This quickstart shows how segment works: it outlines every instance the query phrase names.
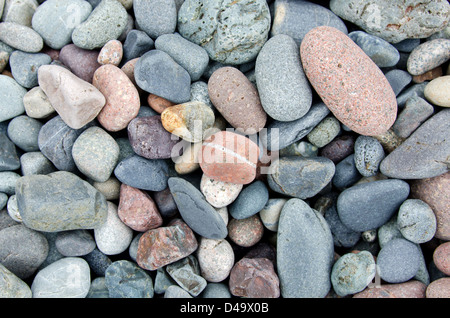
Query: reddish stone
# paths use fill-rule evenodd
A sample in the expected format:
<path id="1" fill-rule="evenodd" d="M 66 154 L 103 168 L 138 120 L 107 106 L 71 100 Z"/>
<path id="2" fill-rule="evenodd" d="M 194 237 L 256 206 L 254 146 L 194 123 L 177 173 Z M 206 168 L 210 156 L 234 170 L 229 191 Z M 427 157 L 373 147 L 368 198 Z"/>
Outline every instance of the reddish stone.
<path id="1" fill-rule="evenodd" d="M 117 66 L 119 65 L 122 59 L 123 55 L 123 46 L 121 42 L 117 40 L 110 40 L 103 46 L 99 53 L 98 58 L 98 63 L 103 65 L 107 64 L 111 64 Z"/>
<path id="2" fill-rule="evenodd" d="M 395 284 L 386 284 L 378 286 L 368 287 L 364 290 L 358 293 L 353 295 L 353 298 L 425 298 L 425 292 L 428 286 L 419 281 L 411 280 L 403 283 Z"/>
<path id="3" fill-rule="evenodd" d="M 232 218 L 228 224 L 228 235 L 231 240 L 236 244 L 243 247 L 249 247 L 254 245 L 260 241 L 264 233 L 264 228 L 263 224 L 260 219 L 258 213 L 252 216 L 244 219 L 236 219 Z"/>
<path id="4" fill-rule="evenodd" d="M 125 63 L 121 68 L 121 69 L 127 76 L 138 89 L 140 92 L 141 90 L 137 85 L 135 80 L 134 73 L 135 65 L 139 59 L 140 58 L 135 58 Z"/>
<path id="5" fill-rule="evenodd" d="M 273 265 L 271 261 L 265 258 L 243 258 L 234 265 L 230 273 L 229 282 L 229 286 L 231 294 L 238 297 L 255 298 L 276 298 L 280 297 L 279 279 L 276 273 L 275 273 Z"/>
<path id="6" fill-rule="evenodd" d="M 354 131 L 362 135 L 374 136 L 383 134 L 392 126 L 395 121 L 397 113 L 397 100 L 390 84 L 382 72 L 377 66 L 364 52 L 360 47 L 345 34 L 337 29 L 329 26 L 319 26 L 309 31 L 303 39 L 300 48 L 300 54 L 303 67 L 310 82 L 323 101 L 338 120 Z"/>
<path id="7" fill-rule="evenodd" d="M 175 103 L 171 102 L 164 98 L 153 94 L 149 94 L 147 101 L 150 107 L 158 113 L 160 114 L 167 108 L 176 105 Z"/>
<path id="8" fill-rule="evenodd" d="M 87 50 L 80 48 L 73 44 L 68 44 L 61 49 L 59 55 L 59 60 L 66 66 L 76 75 L 87 82 L 92 83 L 93 76 L 95 72 L 101 65 L 97 61 L 99 52 L 96 50 Z"/>
<path id="9" fill-rule="evenodd" d="M 154 270 L 181 259 L 193 253 L 198 247 L 197 239 L 191 229 L 180 219 L 175 219 L 166 226 L 150 230 L 144 233 L 139 240 L 136 261 L 141 268 L 149 270 Z"/>
<path id="10" fill-rule="evenodd" d="M 443 72 L 442 67 L 440 66 L 437 67 L 423 74 L 419 75 L 415 75 L 412 77 L 412 81 L 415 83 L 422 83 L 426 81 L 430 81 L 438 77 L 442 76 Z"/>
<path id="11" fill-rule="evenodd" d="M 445 242 L 438 246 L 435 250 L 433 254 L 433 261 L 437 268 L 446 275 L 450 277 L 450 242 Z"/>
<path id="12" fill-rule="evenodd" d="M 213 179 L 225 182 L 229 182 L 239 184 L 246 184 L 250 183 L 255 179 L 256 175 L 258 159 L 260 151 L 256 143 L 244 136 L 228 131 L 221 131 L 211 136 L 204 141 L 199 158 L 200 162 L 200 166 L 204 174 Z"/>
<path id="13" fill-rule="evenodd" d="M 135 231 L 144 232 L 148 230 L 156 228 L 162 225 L 163 221 L 156 205 L 152 198 L 145 192 L 139 189 L 123 184 L 120 186 L 120 195 L 118 209 L 118 216 L 123 222 Z"/>
<path id="14" fill-rule="evenodd" d="M 426 290 L 426 298 L 450 298 L 450 277 L 444 277 L 434 281 L 429 284 Z"/>

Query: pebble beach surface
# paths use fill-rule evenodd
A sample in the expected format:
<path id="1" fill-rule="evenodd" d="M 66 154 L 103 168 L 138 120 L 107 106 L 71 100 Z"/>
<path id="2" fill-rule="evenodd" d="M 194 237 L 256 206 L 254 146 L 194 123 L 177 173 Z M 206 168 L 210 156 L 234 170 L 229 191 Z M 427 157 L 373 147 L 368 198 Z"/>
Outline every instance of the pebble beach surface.
<path id="1" fill-rule="evenodd" d="M 266 0 L 0 0 L 0 298 L 402 298 L 450 298 L 450 5 L 448 1 L 352 0 L 310 1 Z"/>

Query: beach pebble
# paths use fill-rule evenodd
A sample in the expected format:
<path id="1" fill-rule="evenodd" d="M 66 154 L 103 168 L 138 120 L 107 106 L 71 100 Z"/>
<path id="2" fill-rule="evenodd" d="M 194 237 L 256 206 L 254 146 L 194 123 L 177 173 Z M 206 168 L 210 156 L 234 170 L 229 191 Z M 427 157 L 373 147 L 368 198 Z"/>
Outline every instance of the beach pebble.
<path id="1" fill-rule="evenodd" d="M 73 73 L 81 79 L 89 83 L 92 83 L 93 76 L 96 70 L 102 65 L 98 63 L 99 50 L 89 50 L 83 49 L 79 47 L 72 43 L 66 45 L 60 50 L 59 57 L 59 61 L 69 68 Z"/>
<path id="2" fill-rule="evenodd" d="M 0 133 L 0 171 L 12 171 L 18 169 L 21 165 L 20 161 L 15 144 L 11 141 L 5 133 Z"/>
<path id="3" fill-rule="evenodd" d="M 25 109 L 26 115 L 32 118 L 40 119 L 44 119 L 55 113 L 54 109 L 44 92 L 38 85 L 29 90 L 23 97 L 23 105 Z"/>
<path id="4" fill-rule="evenodd" d="M 139 266 L 144 269 L 155 270 L 169 264 L 177 261 L 193 253 L 198 247 L 198 242 L 192 230 L 180 219 L 174 219 L 165 226 L 148 231 L 143 234 L 139 241 L 136 260 Z"/>
<path id="5" fill-rule="evenodd" d="M 397 106 L 395 94 L 385 76 L 376 65 L 347 35 L 332 27 L 322 26 L 309 31 L 303 40 L 300 49 L 300 55 L 305 73 L 315 90 L 337 119 L 352 130 L 363 135 L 378 135 L 387 131 L 394 123 L 397 113 Z M 370 77 L 362 76 L 370 72 Z M 328 77 L 334 80 L 328 81 Z"/>
<path id="6" fill-rule="evenodd" d="M 428 83 L 425 88 L 424 93 L 425 98 L 430 102 L 435 105 L 443 107 L 450 107 L 450 95 L 448 91 L 448 88 L 450 84 L 450 74 L 445 76 L 437 77 Z"/>
<path id="7" fill-rule="evenodd" d="M 118 216 L 126 225 L 136 231 L 142 232 L 162 226 L 163 220 L 154 201 L 149 194 L 144 191 L 131 187 L 123 183 L 120 187 L 120 195 L 118 209 Z"/>
<path id="8" fill-rule="evenodd" d="M 342 190 L 351 186 L 361 179 L 362 176 L 359 171 L 355 163 L 355 154 L 351 154 L 336 164 L 335 169 L 335 173 L 332 179 L 332 183 L 337 189 Z"/>
<path id="9" fill-rule="evenodd" d="M 5 265 L 0 264 L 0 278 L 1 276 L 0 285 L 0 298 L 32 298 L 32 293 L 30 288 L 28 284 L 18 277 L 4 266 Z"/>
<path id="10" fill-rule="evenodd" d="M 171 102 L 166 99 L 161 97 L 154 94 L 149 94 L 147 98 L 148 105 L 157 113 L 160 114 L 167 108 L 171 106 L 175 106 L 176 104 Z"/>
<path id="11" fill-rule="evenodd" d="M 217 180 L 210 178 L 203 174 L 201 180 L 200 189 L 203 194 L 205 198 L 213 207 L 218 208 L 226 207 L 229 205 L 237 198 L 243 187 L 243 184 L 237 184 L 229 182 L 225 182 Z"/>
<path id="12" fill-rule="evenodd" d="M 228 236 L 231 241 L 239 246 L 244 247 L 249 247 L 253 246 L 258 243 L 261 239 L 264 232 L 264 227 L 259 217 L 260 216 L 256 214 L 252 216 L 245 219 L 237 219 L 231 218 L 228 223 Z"/>
<path id="13" fill-rule="evenodd" d="M 204 277 L 207 282 L 222 282 L 228 277 L 233 266 L 234 265 L 235 257 L 233 249 L 230 243 L 224 239 L 220 240 L 208 239 L 202 237 L 199 242 L 198 251 L 197 249 L 196 256 L 199 264 L 201 276 Z"/>
<path id="14" fill-rule="evenodd" d="M 205 3 L 197 0 L 186 0 L 181 6 L 178 12 L 178 16 L 177 27 L 180 34 L 185 38 L 192 42 L 202 46 L 208 53 L 210 58 L 214 61 L 226 64 L 242 64 L 254 60 L 263 45 L 268 38 L 271 25 L 271 19 L 269 7 L 266 1 L 261 0 L 253 1 L 246 0 L 237 2 L 233 2 L 229 0 L 220 3 L 214 2 L 209 2 Z"/>
<path id="15" fill-rule="evenodd" d="M 21 176 L 17 173 L 13 171 L 2 171 L 4 172 L 0 172 L 0 192 L 6 193 L 7 195 L 11 195 L 15 194 L 16 190 L 15 188 L 16 186 L 17 181 L 19 180 Z"/>
<path id="16" fill-rule="evenodd" d="M 376 285 L 375 288 L 368 288 L 354 295 L 353 294 L 353 298 L 404 298 L 408 299 L 419 298 L 425 298 L 425 294 L 427 289 L 427 285 L 419 281 L 415 280 L 411 280 L 403 283 L 398 283 L 392 284 L 384 283 L 380 285 Z"/>
<path id="17" fill-rule="evenodd" d="M 201 295 L 202 298 L 212 298 L 216 299 L 221 298 L 231 298 L 231 294 L 228 287 L 225 283 L 208 283 Z"/>
<path id="18" fill-rule="evenodd" d="M 436 218 L 434 213 L 430 206 L 423 201 L 418 199 L 406 199 L 399 208 L 397 219 L 398 228 L 404 237 L 410 241 L 419 244 L 421 244 L 429 241 L 433 238 L 436 231 Z"/>
<path id="19" fill-rule="evenodd" d="M 243 219 L 247 218 L 256 214 L 262 210 L 266 204 L 269 198 L 269 192 L 267 186 L 261 180 L 256 180 L 251 184 L 242 189 L 237 197 L 228 207 L 228 211 L 231 217 L 235 219 Z"/>
<path id="20" fill-rule="evenodd" d="M 109 298 L 109 292 L 105 282 L 106 280 L 104 276 L 100 276 L 102 277 L 97 277 L 93 278 L 91 282 L 89 291 L 86 297 L 87 298 L 93 298 L 97 299 L 102 298 Z"/>
<path id="21" fill-rule="evenodd" d="M 169 298 L 167 299 L 174 298 L 180 298 L 184 299 L 195 298 L 184 289 L 177 285 L 171 285 L 165 290 L 164 294 L 164 298 Z"/>
<path id="22" fill-rule="evenodd" d="M 362 176 L 366 177 L 375 176 L 378 172 L 380 163 L 385 157 L 385 153 L 382 145 L 376 138 L 368 136 L 360 136 L 356 138 L 354 148 L 354 155 L 355 165 L 358 171 Z"/>
<path id="23" fill-rule="evenodd" d="M 52 60 L 50 56 L 44 53 L 28 53 L 20 51 L 14 51 L 9 58 L 9 63 L 11 68 L 11 72 L 15 80 L 22 86 L 29 89 L 38 86 L 38 70 L 41 65 L 46 65 L 50 64 Z"/>
<path id="24" fill-rule="evenodd" d="M 325 146 L 331 142 L 341 131 L 341 127 L 339 122 L 334 116 L 329 116 L 324 119 L 315 127 L 312 130 L 307 136 L 308 141 L 316 147 L 321 148 Z"/>
<path id="25" fill-rule="evenodd" d="M 153 198 L 162 217 L 165 218 L 169 218 L 175 215 L 178 211 L 178 209 L 169 188 L 167 186 L 167 188 L 161 191 L 153 192 Z"/>
<path id="26" fill-rule="evenodd" d="M 106 200 L 110 201 L 119 199 L 120 195 L 120 189 L 121 183 L 113 176 L 112 176 L 107 180 L 103 182 L 98 182 L 93 180 L 89 180 L 93 187 L 95 188 L 105 196 Z"/>
<path id="27" fill-rule="evenodd" d="M 105 198 L 94 188 L 90 184 L 74 174 L 66 171 L 59 171 L 46 175 L 34 175 L 24 176 L 17 180 L 16 192 L 18 207 L 24 224 L 28 227 L 39 231 L 52 232 L 79 229 L 92 229 L 101 225 L 106 221 L 107 215 L 107 206 Z"/>
<path id="28" fill-rule="evenodd" d="M 262 222 L 265 227 L 266 228 L 271 231 L 276 232 L 278 229 L 279 216 L 284 205 L 288 199 L 282 198 L 269 198 L 263 209 L 259 211 L 259 215 Z"/>
<path id="29" fill-rule="evenodd" d="M 2 17 L 2 21 L 7 22 L 15 22 L 27 26 L 31 26 L 31 21 L 34 14 L 39 5 L 38 1 L 34 0 L 25 0 L 27 1 L 19 0 L 8 0 L 4 2 L 4 9 L 2 4 L 3 15 L 0 15 Z"/>
<path id="30" fill-rule="evenodd" d="M 407 68 L 408 72 L 412 75 L 420 75 L 425 73 L 443 64 L 450 59 L 450 55 L 449 51 L 450 45 L 450 39 L 434 39 L 423 43 L 416 47 L 409 55 L 407 62 Z M 449 7 L 450 10 L 450 4 Z"/>
<path id="31" fill-rule="evenodd" d="M 119 260 L 110 264 L 106 270 L 105 275 L 105 284 L 109 292 L 109 298 L 153 298 L 154 294 L 153 281 L 149 273 L 142 269 L 133 262 L 126 260 Z"/>
<path id="32" fill-rule="evenodd" d="M 29 117 L 25 115 L 20 115 L 11 120 L 8 125 L 8 136 L 13 143 L 17 146 L 24 151 L 30 152 L 39 150 L 38 139 L 39 132 L 43 124 L 36 119 Z"/>
<path id="33" fill-rule="evenodd" d="M 27 92 L 27 90 L 19 84 L 12 78 L 8 76 L 0 74 L 0 122 L 6 121 L 24 113 L 25 111 L 23 102 L 23 98 Z"/>
<path id="34" fill-rule="evenodd" d="M 385 73 L 386 78 L 390 84 L 392 89 L 393 89 L 395 95 L 397 96 L 401 93 L 403 89 L 409 85 L 411 83 L 412 77 L 409 73 L 403 70 L 399 69 L 393 69 Z"/>
<path id="35" fill-rule="evenodd" d="M 272 262 L 266 258 L 248 258 L 244 257 L 235 264 L 231 270 L 229 284 L 231 294 L 235 296 L 249 298 L 276 298 L 280 297 L 279 279 L 274 269 L 274 266 Z"/>
<path id="36" fill-rule="evenodd" d="M 200 269 L 198 261 L 194 255 L 190 255 L 182 259 L 167 265 L 166 270 L 171 277 L 181 288 L 185 290 L 191 295 L 195 297 L 199 295 L 207 285 L 207 281 L 200 274 Z"/>
<path id="37" fill-rule="evenodd" d="M 381 279 L 389 283 L 403 283 L 415 276 L 419 268 L 420 262 L 420 252 L 417 245 L 405 239 L 399 238 L 390 241 L 381 249 L 377 256 L 377 260 L 376 261 Z"/>
<path id="38" fill-rule="evenodd" d="M 40 270 L 33 279 L 31 286 L 31 290 L 34 298 L 85 298 L 89 291 L 91 280 L 90 269 L 88 264 L 84 259 L 77 257 L 66 257 L 55 262 Z"/>
<path id="39" fill-rule="evenodd" d="M 27 152 L 20 156 L 20 167 L 22 175 L 23 176 L 37 174 L 48 174 L 56 170 L 54 166 L 49 159 L 47 159 L 40 151 L 33 152 Z"/>
<path id="40" fill-rule="evenodd" d="M 449 298 L 450 296 L 450 277 L 444 277 L 431 282 L 426 288 L 426 298 Z"/>
<path id="41" fill-rule="evenodd" d="M 141 30 L 145 31 L 151 38 L 155 39 L 161 35 L 166 34 L 170 34 L 174 32 L 177 24 L 177 9 L 174 0 L 165 1 L 159 0 L 133 0 L 133 10 L 136 18 L 136 22 L 139 26 Z"/>
<path id="42" fill-rule="evenodd" d="M 108 180 L 112 174 L 117 163 L 119 155 L 119 147 L 114 138 L 101 128 L 93 126 L 87 129 L 82 133 L 78 137 L 75 141 L 72 148 L 72 157 L 78 169 L 87 177 L 98 182 L 104 182 Z"/>
<path id="43" fill-rule="evenodd" d="M 445 242 L 441 244 L 434 250 L 433 255 L 433 261 L 437 268 L 446 275 L 450 277 L 450 242 Z"/>
<path id="44" fill-rule="evenodd" d="M 154 48 L 154 40 L 150 37 L 144 31 L 133 29 L 129 33 L 128 31 L 126 38 L 123 43 L 123 61 L 128 62 L 136 58 L 140 57 L 147 52 Z"/>
<path id="45" fill-rule="evenodd" d="M 112 262 L 112 260 L 108 256 L 103 253 L 96 247 L 92 252 L 86 255 L 82 256 L 82 258 L 86 260 L 94 274 L 98 276 L 105 276 L 105 272 L 108 267 Z"/>
<path id="46" fill-rule="evenodd" d="M 376 36 L 367 33 L 363 31 L 351 31 L 348 35 L 373 61 L 379 68 L 386 67 L 393 67 L 398 63 L 400 59 L 400 55 L 397 49 L 391 44 L 385 40 Z"/>
<path id="47" fill-rule="evenodd" d="M 432 80 L 443 75 L 443 71 L 441 66 L 436 66 L 438 67 L 431 69 L 433 70 L 428 71 L 425 73 L 420 75 L 416 75 L 412 76 L 412 81 L 415 83 L 421 83 Z"/>
<path id="48" fill-rule="evenodd" d="M 122 43 L 118 40 L 111 40 L 106 43 L 105 44 L 101 49 L 98 56 L 98 63 L 102 65 L 111 64 L 115 66 L 118 66 L 122 60 L 123 56 L 123 47 Z"/>
<path id="49" fill-rule="evenodd" d="M 267 115 L 276 120 L 283 121 L 291 121 L 296 120 L 304 116 L 310 109 L 312 102 L 312 93 L 311 88 L 305 75 L 301 64 L 298 46 L 290 36 L 283 34 L 279 34 L 269 39 L 264 45 L 257 57 L 255 67 L 255 76 L 261 103 Z"/>
<path id="50" fill-rule="evenodd" d="M 13 22 L 2 22 L 0 25 L 0 41 L 1 41 L 13 48 L 25 52 L 32 53 L 36 53 L 42 50 L 44 46 L 44 42 L 41 36 L 34 30 L 30 27 L 26 26 Z"/>
<path id="51" fill-rule="evenodd" d="M 337 211 L 336 202 L 334 198 L 330 205 L 325 210 L 323 215 L 330 229 L 333 238 L 334 246 L 339 247 L 351 248 L 360 240 L 361 236 L 361 232 L 352 230 L 345 225 L 341 220 Z"/>
<path id="52" fill-rule="evenodd" d="M 70 257 L 84 256 L 92 252 L 96 247 L 96 243 L 93 237 L 89 231 L 85 230 L 74 230 L 70 231 L 66 231 L 58 232 L 55 242 L 56 247 L 63 256 Z"/>
<path id="53" fill-rule="evenodd" d="M 392 128 L 395 134 L 401 138 L 407 139 L 414 131 L 434 113 L 434 107 L 430 104 L 424 99 L 418 96 L 414 96 L 408 99 L 403 109 L 399 114 Z"/>

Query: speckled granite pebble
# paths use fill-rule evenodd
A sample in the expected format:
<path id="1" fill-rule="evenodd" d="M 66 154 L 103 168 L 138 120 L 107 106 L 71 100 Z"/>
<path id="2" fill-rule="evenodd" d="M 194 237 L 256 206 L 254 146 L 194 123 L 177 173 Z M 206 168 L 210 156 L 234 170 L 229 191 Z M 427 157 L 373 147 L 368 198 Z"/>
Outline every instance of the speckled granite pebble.
<path id="1" fill-rule="evenodd" d="M 231 241 L 239 246 L 244 247 L 250 247 L 255 245 L 261 240 L 264 233 L 264 227 L 260 219 L 259 215 L 256 214 L 244 219 L 237 219 L 231 218 L 228 224 L 228 236 Z"/>
<path id="2" fill-rule="evenodd" d="M 308 141 L 317 147 L 321 148 L 325 146 L 331 142 L 336 136 L 338 136 L 341 131 L 341 127 L 339 121 L 333 116 L 329 116 L 321 121 L 307 136 Z"/>
<path id="3" fill-rule="evenodd" d="M 381 144 L 378 140 L 373 137 L 367 136 L 360 136 L 355 140 L 354 151 L 354 156 L 355 164 L 357 169 L 361 175 L 367 177 L 376 175 L 378 172 L 380 163 L 385 157 L 385 153 L 383 148 Z"/>
<path id="4" fill-rule="evenodd" d="M 44 42 L 41 36 L 34 30 L 30 27 L 25 26 L 14 22 L 2 22 L 0 25 L 0 40 L 6 44 L 18 50 L 25 52 L 32 53 L 36 53 L 42 50 Z"/>
<path id="5" fill-rule="evenodd" d="M 441 271 L 446 275 L 449 276 L 450 270 L 450 243 L 448 242 L 444 242 L 438 246 L 433 253 L 433 260 L 437 268 Z"/>
<path id="6" fill-rule="evenodd" d="M 203 194 L 205 198 L 213 207 L 218 208 L 225 207 L 229 205 L 237 198 L 243 187 L 243 184 L 237 184 L 229 182 L 225 182 L 207 177 L 204 173 L 201 180 L 200 189 Z"/>
<path id="7" fill-rule="evenodd" d="M 450 277 L 446 277 L 435 280 L 426 287 L 426 298 L 447 298 L 447 300 L 450 296 Z"/>
<path id="8" fill-rule="evenodd" d="M 202 237 L 200 240 L 198 249 L 196 253 L 200 269 L 201 275 L 209 282 L 220 282 L 226 279 L 229 275 L 235 261 L 235 257 L 233 249 L 230 243 L 226 239 L 220 240 L 209 239 Z"/>
<path id="9" fill-rule="evenodd" d="M 407 68 L 408 72 L 412 75 L 421 75 L 434 68 L 441 65 L 450 59 L 450 39 L 435 39 L 423 43 L 414 49 L 410 54 L 408 58 L 407 64 Z"/>

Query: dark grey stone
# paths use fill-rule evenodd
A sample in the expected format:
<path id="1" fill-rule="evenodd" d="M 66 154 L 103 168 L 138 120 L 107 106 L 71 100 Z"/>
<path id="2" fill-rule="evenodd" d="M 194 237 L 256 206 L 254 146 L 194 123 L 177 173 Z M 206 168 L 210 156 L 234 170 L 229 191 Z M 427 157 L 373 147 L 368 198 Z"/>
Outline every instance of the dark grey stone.
<path id="1" fill-rule="evenodd" d="M 58 232 L 55 242 L 56 247 L 61 254 L 67 257 L 74 256 L 72 257 L 82 256 L 86 255 L 92 252 L 96 248 L 96 243 L 92 235 L 86 230 L 73 230 L 67 231 Z"/>
<path id="2" fill-rule="evenodd" d="M 140 57 L 147 52 L 154 48 L 154 41 L 144 31 L 133 29 L 127 35 L 125 40 L 123 44 L 123 62 L 126 62 L 136 58 Z"/>
<path id="3" fill-rule="evenodd" d="M 340 190 L 342 190 L 351 186 L 355 183 L 362 178 L 362 176 L 356 167 L 355 163 L 354 154 L 351 154 L 337 164 L 335 168 L 335 173 L 332 180 L 333 186 Z"/>
<path id="4" fill-rule="evenodd" d="M 333 238 L 334 246 L 339 247 L 351 248 L 359 241 L 361 237 L 361 233 L 352 230 L 343 224 L 338 215 L 336 206 L 336 202 L 332 202 L 334 203 L 324 212 L 324 217 L 328 224 L 330 228 Z"/>
<path id="5" fill-rule="evenodd" d="M 5 133 L 0 133 L 0 171 L 12 171 L 18 169 L 20 166 L 20 162 L 19 158 L 15 144 L 11 141 Z"/>
<path id="6" fill-rule="evenodd" d="M 119 260 L 110 264 L 106 270 L 105 275 L 105 283 L 109 291 L 109 298 L 153 298 L 154 293 L 153 286 L 153 281 L 150 275 L 143 269 L 139 267 L 136 263 L 126 260 Z"/>
<path id="7" fill-rule="evenodd" d="M 85 255 L 81 257 L 86 260 L 94 274 L 98 276 L 105 276 L 106 270 L 112 263 L 112 261 L 108 256 L 103 253 L 97 248 L 95 248 L 92 252 L 86 255 Z"/>
<path id="8" fill-rule="evenodd" d="M 238 196 L 228 207 L 228 211 L 234 219 L 244 219 L 249 217 L 257 213 L 263 209 L 267 202 L 269 198 L 269 193 L 265 183 L 259 180 L 256 180 L 242 190 L 241 191 Z"/>

